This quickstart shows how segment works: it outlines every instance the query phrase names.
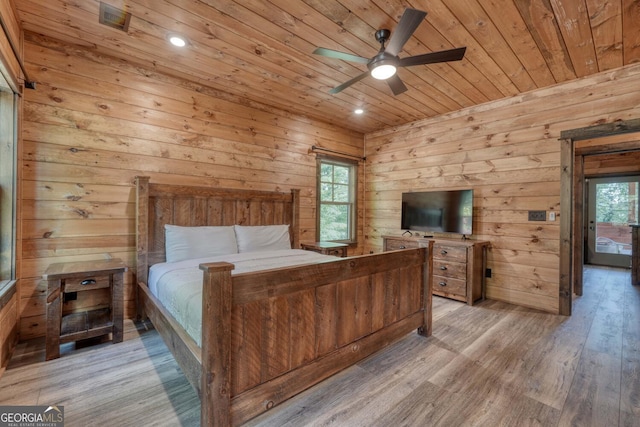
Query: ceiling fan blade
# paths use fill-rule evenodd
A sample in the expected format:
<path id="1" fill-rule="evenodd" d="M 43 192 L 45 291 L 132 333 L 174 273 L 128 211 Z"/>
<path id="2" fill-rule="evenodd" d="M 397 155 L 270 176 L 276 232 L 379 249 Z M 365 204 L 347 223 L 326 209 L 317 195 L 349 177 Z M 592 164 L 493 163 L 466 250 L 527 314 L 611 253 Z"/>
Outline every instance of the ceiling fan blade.
<path id="1" fill-rule="evenodd" d="M 398 67 L 406 67 L 418 65 L 461 60 L 463 58 L 466 51 L 466 47 L 459 48 L 413 56 L 399 59 Z"/>
<path id="2" fill-rule="evenodd" d="M 367 71 L 334 88 L 329 91 L 329 93 L 334 94 L 338 93 L 345 89 L 353 84 L 358 82 L 369 75 L 370 73 L 371 72 Z"/>
<path id="3" fill-rule="evenodd" d="M 358 56 L 343 52 L 333 50 L 319 47 L 314 50 L 313 54 L 315 54 L 327 57 L 339 59 L 341 60 L 357 62 L 367 64 L 370 60 L 370 59 Z"/>
<path id="4" fill-rule="evenodd" d="M 394 94 L 394 95 L 398 95 L 408 90 L 407 89 L 407 88 L 401 80 L 397 74 L 395 74 L 395 75 L 388 79 L 387 80 L 389 86 Z"/>
<path id="5" fill-rule="evenodd" d="M 397 27 L 393 32 L 385 50 L 387 52 L 395 56 L 396 56 L 401 52 L 403 47 L 426 16 L 426 12 L 414 9 L 407 8 L 400 20 Z"/>

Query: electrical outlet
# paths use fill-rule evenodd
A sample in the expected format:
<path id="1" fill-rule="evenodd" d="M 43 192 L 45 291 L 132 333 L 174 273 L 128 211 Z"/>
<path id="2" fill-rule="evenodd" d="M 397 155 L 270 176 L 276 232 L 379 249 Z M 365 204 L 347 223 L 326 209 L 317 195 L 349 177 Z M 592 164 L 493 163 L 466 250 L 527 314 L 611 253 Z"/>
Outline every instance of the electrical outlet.
<path id="1" fill-rule="evenodd" d="M 486 268 L 485 271 L 485 277 L 487 278 L 491 278 L 492 276 L 492 272 L 491 268 Z"/>
<path id="2" fill-rule="evenodd" d="M 77 300 L 77 292 L 70 292 L 66 293 L 63 293 L 63 302 L 65 302 Z"/>
<path id="3" fill-rule="evenodd" d="M 550 212 L 549 215 L 549 221 L 555 221 L 556 219 L 556 213 L 554 212 Z"/>
<path id="4" fill-rule="evenodd" d="M 546 221 L 546 211 L 542 210 L 543 211 L 528 211 L 528 220 L 531 221 Z"/>

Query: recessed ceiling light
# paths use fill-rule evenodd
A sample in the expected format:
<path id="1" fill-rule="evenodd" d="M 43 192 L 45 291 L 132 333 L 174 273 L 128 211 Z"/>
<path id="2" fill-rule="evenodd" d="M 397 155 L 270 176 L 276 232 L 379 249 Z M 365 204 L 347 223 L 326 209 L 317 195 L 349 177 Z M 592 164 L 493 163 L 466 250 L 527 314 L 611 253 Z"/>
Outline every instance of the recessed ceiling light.
<path id="1" fill-rule="evenodd" d="M 169 42 L 173 45 L 178 47 L 182 47 L 186 46 L 186 41 L 182 36 L 174 35 L 170 35 L 169 38 Z"/>
<path id="2" fill-rule="evenodd" d="M 360 108 L 357 109 L 356 110 L 355 108 L 354 113 L 359 115 L 364 113 L 364 110 Z"/>

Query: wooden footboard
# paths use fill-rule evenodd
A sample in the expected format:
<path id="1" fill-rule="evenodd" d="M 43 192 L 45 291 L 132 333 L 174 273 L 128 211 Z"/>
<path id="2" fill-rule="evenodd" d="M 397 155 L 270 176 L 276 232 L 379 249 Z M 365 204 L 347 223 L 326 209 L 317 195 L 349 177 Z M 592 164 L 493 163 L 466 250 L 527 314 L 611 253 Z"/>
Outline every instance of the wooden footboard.
<path id="1" fill-rule="evenodd" d="M 401 338 L 414 329 L 424 336 L 431 335 L 431 284 L 428 280 L 430 247 L 334 260 L 324 263 L 231 276 L 233 265 L 224 263 L 202 264 L 201 268 L 204 272 L 203 304 L 202 370 L 199 387 L 202 399 L 202 426 L 239 425 Z"/>

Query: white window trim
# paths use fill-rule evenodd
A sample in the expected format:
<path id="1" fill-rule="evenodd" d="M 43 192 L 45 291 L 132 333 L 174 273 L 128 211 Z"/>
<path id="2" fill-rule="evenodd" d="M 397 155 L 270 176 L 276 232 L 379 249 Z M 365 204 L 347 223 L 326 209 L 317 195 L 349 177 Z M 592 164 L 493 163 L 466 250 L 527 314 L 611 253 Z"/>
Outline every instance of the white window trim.
<path id="1" fill-rule="evenodd" d="M 317 177 L 316 190 L 317 194 L 316 201 L 317 205 L 316 226 L 316 240 L 320 241 L 321 205 L 326 204 L 344 205 L 347 203 L 339 202 L 327 202 L 323 203 L 321 200 L 321 167 L 322 163 L 330 163 L 336 165 L 351 167 L 350 180 L 350 194 L 352 201 L 348 203 L 351 207 L 350 218 L 350 223 L 348 226 L 350 238 L 342 240 L 330 240 L 334 242 L 352 244 L 357 244 L 357 209 L 358 193 L 357 195 L 358 181 L 358 162 L 333 156 L 319 155 L 317 158 Z"/>

